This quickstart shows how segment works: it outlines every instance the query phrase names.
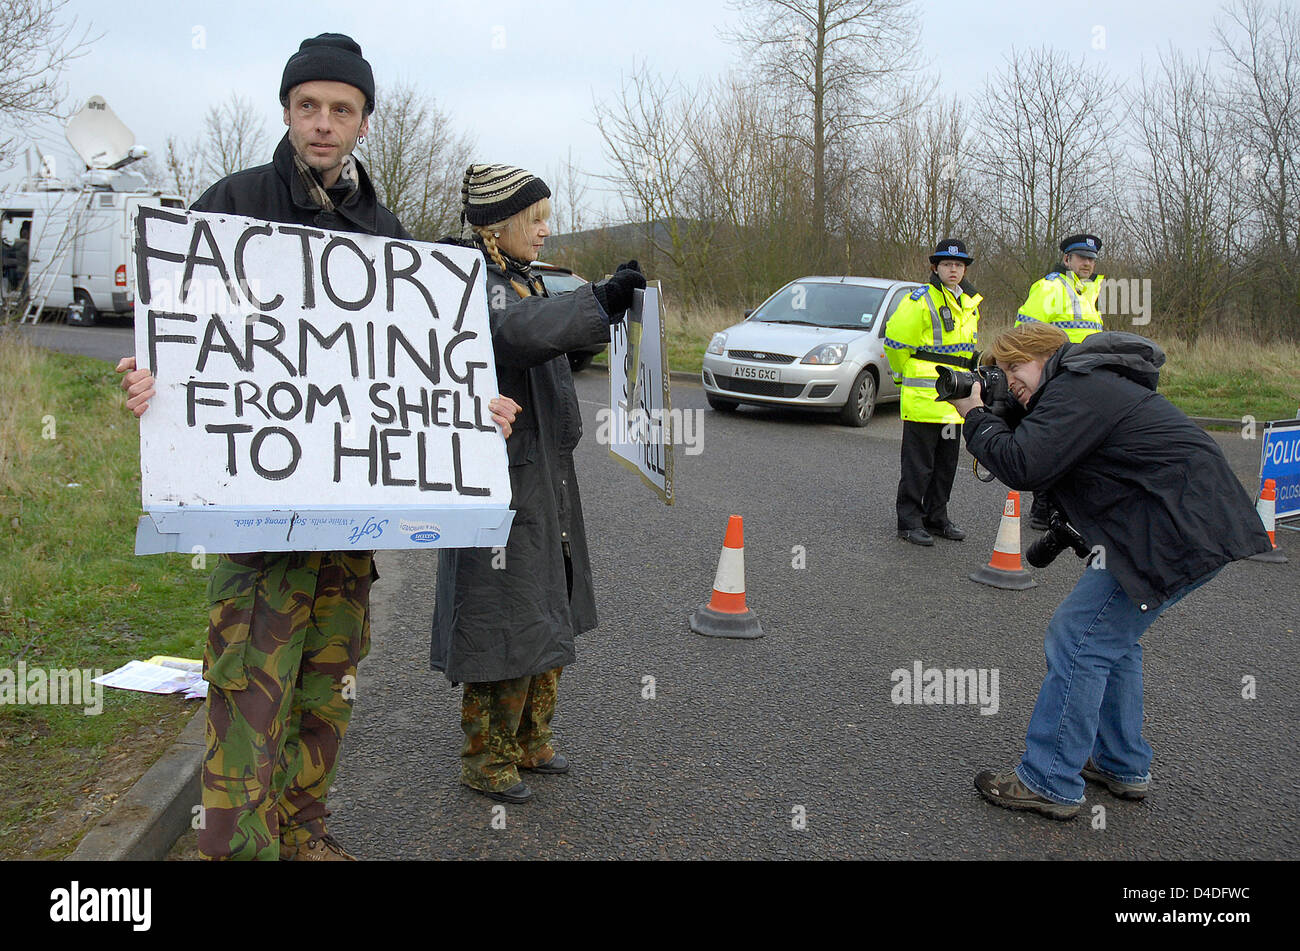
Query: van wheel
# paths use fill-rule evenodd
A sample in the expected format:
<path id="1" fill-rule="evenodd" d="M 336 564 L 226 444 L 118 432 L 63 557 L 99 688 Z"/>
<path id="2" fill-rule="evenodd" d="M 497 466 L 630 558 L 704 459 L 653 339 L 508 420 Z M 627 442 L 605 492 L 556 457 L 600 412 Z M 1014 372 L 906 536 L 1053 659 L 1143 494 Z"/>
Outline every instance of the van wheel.
<path id="1" fill-rule="evenodd" d="M 877 396 L 876 379 L 869 369 L 864 369 L 857 376 L 850 390 L 849 398 L 839 414 L 839 422 L 843 425 L 854 427 L 865 427 L 873 414 Z"/>
<path id="2" fill-rule="evenodd" d="M 97 323 L 98 312 L 89 293 L 81 289 L 77 289 L 74 293 L 74 300 L 82 305 L 82 318 L 74 323 L 78 326 L 92 326 Z M 68 323 L 73 323 L 70 319 Z"/>

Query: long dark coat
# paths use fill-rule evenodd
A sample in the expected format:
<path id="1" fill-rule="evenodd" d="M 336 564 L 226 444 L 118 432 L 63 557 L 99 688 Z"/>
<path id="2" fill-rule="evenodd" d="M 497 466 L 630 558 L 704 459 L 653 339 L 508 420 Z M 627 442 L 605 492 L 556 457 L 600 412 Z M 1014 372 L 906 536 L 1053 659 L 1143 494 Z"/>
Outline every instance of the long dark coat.
<path id="1" fill-rule="evenodd" d="M 1041 383 L 1017 424 L 984 411 L 969 414 L 963 431 L 970 452 L 1011 489 L 1048 490 L 1090 546 L 1103 545 L 1106 566 L 1136 605 L 1153 609 L 1183 587 L 1231 561 L 1271 549 L 1270 543 L 1251 501 L 1214 440 L 1155 390 L 1164 355 L 1155 343 L 1130 333 L 1102 332 L 1077 343 L 1066 343 L 1045 363 Z"/>
<path id="2" fill-rule="evenodd" d="M 499 554 L 490 549 L 447 549 L 439 552 L 436 598 L 432 627 L 431 665 L 454 683 L 499 681 L 535 674 L 574 662 L 575 636 L 597 625 L 592 578 L 573 454 L 582 433 L 580 410 L 565 352 L 609 339 L 609 324 L 589 285 L 556 297 L 531 296 L 521 299 L 499 267 L 488 261 L 487 290 L 499 392 L 523 405 L 507 444 L 514 516 L 502 567 Z M 572 594 L 568 593 L 564 547 L 567 542 L 571 562 Z M 511 272 L 516 283 L 527 284 L 526 274 Z"/>

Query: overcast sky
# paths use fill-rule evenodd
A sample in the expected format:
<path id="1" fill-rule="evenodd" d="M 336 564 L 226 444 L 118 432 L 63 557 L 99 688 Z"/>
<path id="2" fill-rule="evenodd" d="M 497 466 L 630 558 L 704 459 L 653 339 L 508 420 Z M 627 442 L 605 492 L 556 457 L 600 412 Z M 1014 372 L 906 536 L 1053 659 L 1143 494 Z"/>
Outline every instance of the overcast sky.
<path id="1" fill-rule="evenodd" d="M 78 103 L 99 93 L 155 156 L 161 156 L 168 134 L 187 141 L 198 134 L 204 112 L 236 91 L 262 106 L 272 142 L 284 134 L 277 92 L 284 63 L 304 37 L 328 31 L 348 33 L 360 43 L 380 85 L 405 78 L 427 90 L 478 143 L 477 159 L 522 165 L 544 176 L 572 150 L 576 163 L 595 173 L 605 168 L 600 139 L 592 123 L 593 101 L 613 97 L 635 61 L 644 60 L 661 72 L 691 83 L 743 65 L 740 54 L 718 34 L 738 18 L 725 0 L 642 0 L 636 3 L 575 2 L 399 2 L 392 0 L 299 3 L 280 0 L 134 0 L 130 3 L 72 0 L 67 9 L 103 36 L 66 74 L 70 97 Z M 974 91 L 1014 47 L 1053 46 L 1068 58 L 1089 57 L 1120 78 L 1132 78 L 1170 44 L 1187 51 L 1210 51 L 1218 0 L 1097 0 L 1093 2 L 921 0 L 923 57 L 938 66 L 942 93 Z M 40 140 L 66 148 L 60 130 L 44 130 Z M 13 171 L 0 174 L 0 181 L 13 181 Z"/>

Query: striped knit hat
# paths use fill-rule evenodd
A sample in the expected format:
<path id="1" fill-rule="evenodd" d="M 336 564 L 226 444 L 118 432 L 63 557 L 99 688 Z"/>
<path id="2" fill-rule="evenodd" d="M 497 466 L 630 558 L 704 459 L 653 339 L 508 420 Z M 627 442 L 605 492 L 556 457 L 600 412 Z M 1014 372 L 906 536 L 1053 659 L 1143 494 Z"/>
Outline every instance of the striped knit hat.
<path id="1" fill-rule="evenodd" d="M 541 179 L 520 168 L 498 164 L 475 164 L 468 167 L 464 175 L 462 187 L 462 220 L 472 225 L 483 226 L 507 220 L 537 202 L 552 195 L 549 189 Z"/>

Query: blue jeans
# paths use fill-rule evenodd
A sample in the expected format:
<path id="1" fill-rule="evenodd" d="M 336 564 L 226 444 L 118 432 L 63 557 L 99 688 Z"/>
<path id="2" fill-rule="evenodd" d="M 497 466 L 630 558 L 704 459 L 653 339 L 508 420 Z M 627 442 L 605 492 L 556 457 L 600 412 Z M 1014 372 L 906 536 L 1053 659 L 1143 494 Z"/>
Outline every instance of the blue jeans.
<path id="1" fill-rule="evenodd" d="M 1143 737 L 1143 692 L 1141 635 L 1165 610 L 1218 573 L 1218 569 L 1183 588 L 1156 608 L 1141 612 L 1108 570 L 1087 568 L 1073 590 L 1058 607 L 1048 626 L 1044 644 L 1048 669 L 1028 727 L 1025 753 L 1015 772 L 1027 788 L 1057 803 L 1082 803 L 1085 783 L 1080 773 L 1089 756 L 1101 771 L 1127 783 L 1148 782 L 1152 749 Z"/>

